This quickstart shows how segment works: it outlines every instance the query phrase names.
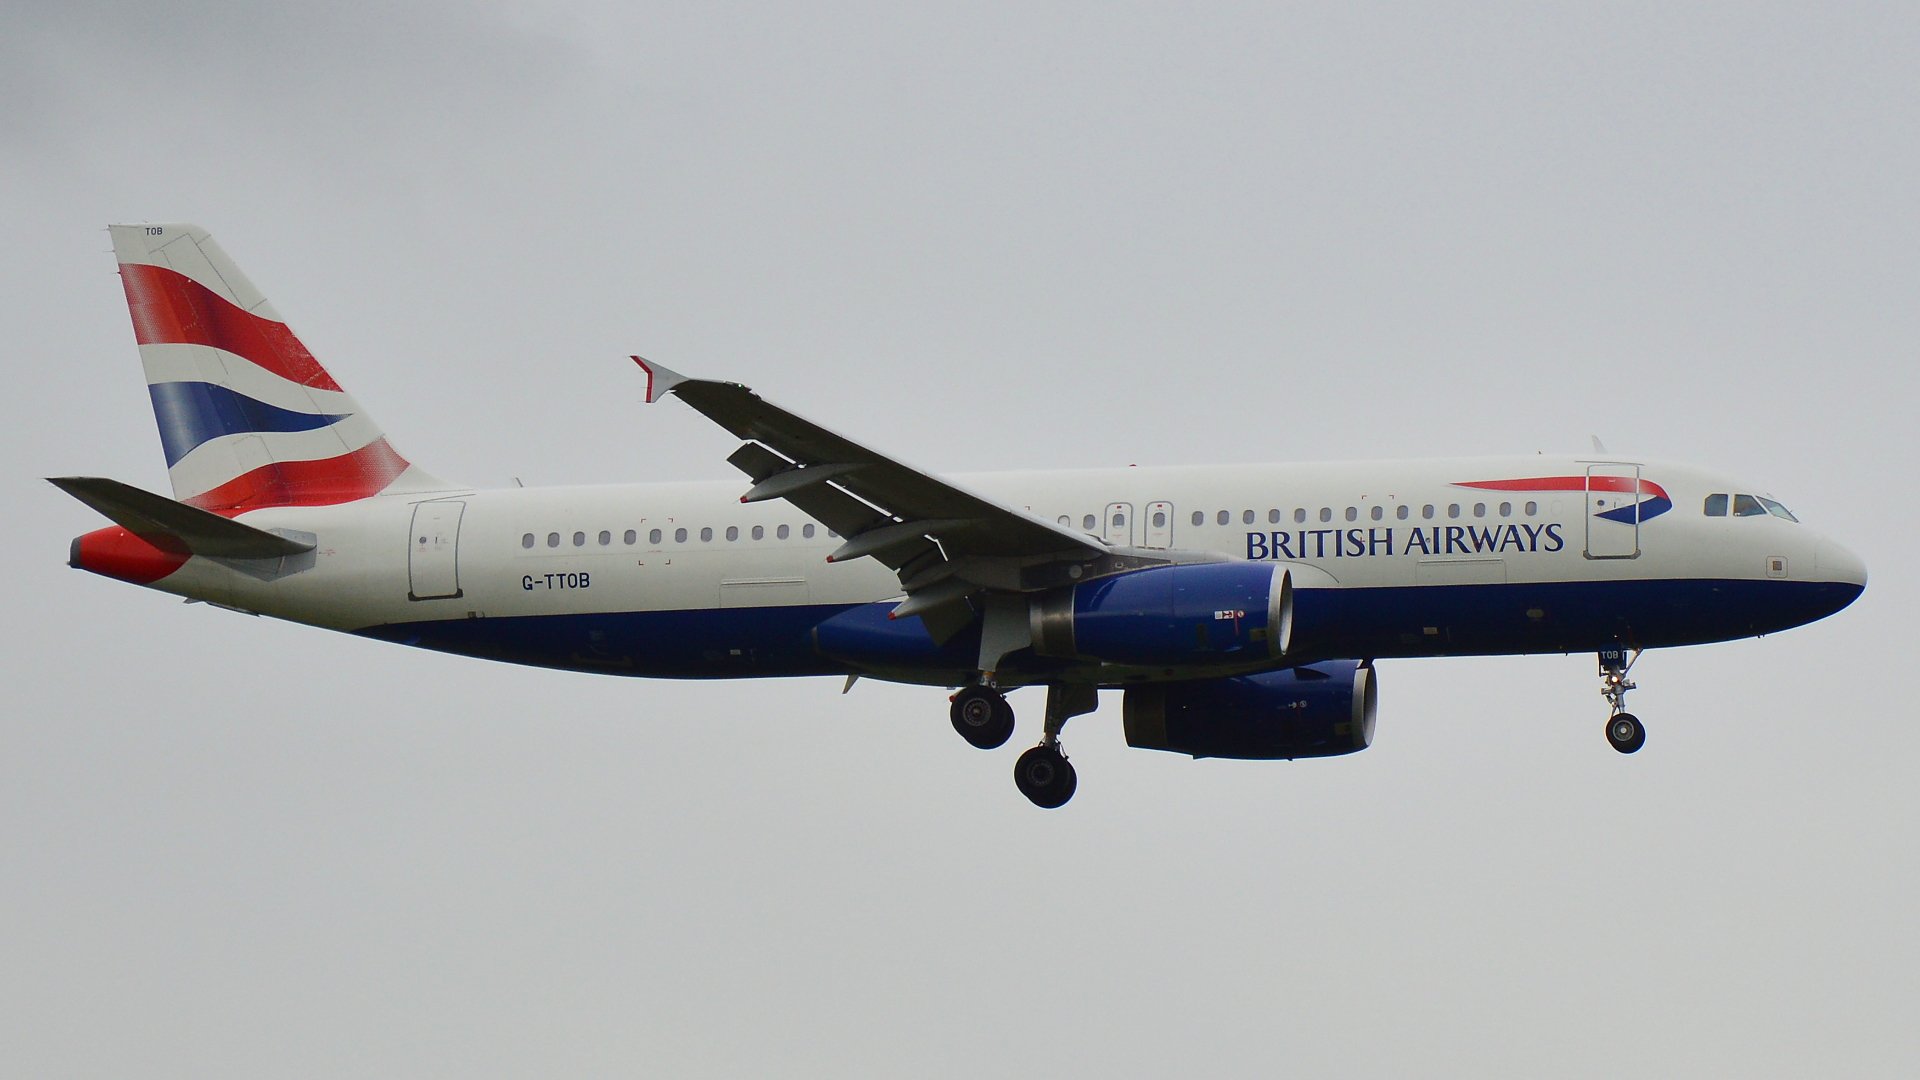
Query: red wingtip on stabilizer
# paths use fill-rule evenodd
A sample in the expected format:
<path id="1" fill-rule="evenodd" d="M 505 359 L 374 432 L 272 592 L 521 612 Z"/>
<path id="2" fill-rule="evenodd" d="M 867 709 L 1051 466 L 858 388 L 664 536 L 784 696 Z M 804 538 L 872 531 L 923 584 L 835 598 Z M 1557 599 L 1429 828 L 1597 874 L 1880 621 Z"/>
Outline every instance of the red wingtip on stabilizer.
<path id="1" fill-rule="evenodd" d="M 74 538 L 70 550 L 70 566 L 104 576 L 138 585 L 147 585 L 166 577 L 184 565 L 191 556 L 184 546 L 172 537 L 157 533 L 150 541 L 118 526 L 111 526 Z"/>

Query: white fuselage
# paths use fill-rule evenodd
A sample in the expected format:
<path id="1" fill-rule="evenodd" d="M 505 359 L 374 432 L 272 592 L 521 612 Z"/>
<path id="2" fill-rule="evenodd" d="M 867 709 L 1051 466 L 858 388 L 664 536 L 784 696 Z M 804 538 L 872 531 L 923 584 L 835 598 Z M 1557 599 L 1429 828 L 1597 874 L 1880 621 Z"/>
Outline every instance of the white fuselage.
<path id="1" fill-rule="evenodd" d="M 1752 487 L 1694 468 L 1648 462 L 1630 465 L 1533 456 L 1485 459 L 1015 472 L 961 476 L 957 482 L 991 499 L 1093 534 L 1116 546 L 1181 549 L 1288 563 L 1303 590 L 1403 590 L 1422 604 L 1476 586 L 1568 587 L 1701 582 L 1834 586 L 1850 601 L 1866 578 L 1859 559 L 1804 524 L 1769 514 L 1708 517 L 1702 511 L 1707 495 L 1756 493 Z M 517 620 L 621 614 L 851 607 L 901 596 L 896 575 L 870 558 L 829 564 L 825 556 L 843 542 L 783 501 L 741 504 L 742 483 L 724 481 L 444 492 L 376 497 L 338 506 L 269 508 L 243 516 L 253 526 L 314 534 L 318 549 L 305 564 L 249 566 L 196 558 L 155 587 L 268 615 L 349 631 L 465 620 Z M 1597 517 L 1615 493 L 1574 490 L 1499 490 L 1465 486 L 1482 482 L 1585 476 L 1594 467 L 1655 482 L 1671 499 L 1671 508 L 1633 525 Z M 1731 617 L 1712 630 L 1635 631 L 1657 645 L 1738 636 L 1807 620 L 1796 607 L 1776 620 Z M 1414 639 L 1410 653 L 1475 651 Z M 1550 636 L 1539 639 L 1540 650 L 1574 647 Z M 1430 623 L 1398 635 L 1440 637 Z M 1489 651 L 1536 651 L 1503 643 Z M 1369 655 L 1391 655 L 1390 640 Z"/>

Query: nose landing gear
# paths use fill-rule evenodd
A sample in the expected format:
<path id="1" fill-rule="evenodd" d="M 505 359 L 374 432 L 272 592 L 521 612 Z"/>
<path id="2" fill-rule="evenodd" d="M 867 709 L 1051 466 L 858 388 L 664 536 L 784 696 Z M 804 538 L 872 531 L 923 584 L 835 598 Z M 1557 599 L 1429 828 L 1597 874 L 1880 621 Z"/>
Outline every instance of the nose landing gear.
<path id="1" fill-rule="evenodd" d="M 1629 658 L 1624 649 L 1615 648 L 1602 651 L 1598 654 L 1602 693 L 1609 703 L 1611 714 L 1606 727 L 1606 735 L 1610 745 L 1621 754 L 1630 754 L 1642 749 L 1646 739 L 1645 727 L 1636 716 L 1625 711 L 1625 694 L 1637 686 L 1626 676 L 1641 652 L 1636 649 Z"/>
<path id="2" fill-rule="evenodd" d="M 1645 728 L 1634 714 L 1622 712 L 1615 715 L 1608 721 L 1607 736 L 1609 743 L 1620 753 L 1629 754 L 1639 750 L 1644 744 L 1646 736 Z"/>

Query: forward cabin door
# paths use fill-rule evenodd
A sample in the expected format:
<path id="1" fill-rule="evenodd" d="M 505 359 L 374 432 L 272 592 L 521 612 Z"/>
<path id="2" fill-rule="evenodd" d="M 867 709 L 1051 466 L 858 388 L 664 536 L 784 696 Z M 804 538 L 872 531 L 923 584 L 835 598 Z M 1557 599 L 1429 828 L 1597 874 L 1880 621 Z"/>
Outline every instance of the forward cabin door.
<path id="1" fill-rule="evenodd" d="M 1640 466 L 1626 464 L 1597 464 L 1588 466 L 1585 503 L 1586 543 L 1585 556 L 1590 559 L 1633 559 L 1639 556 L 1639 510 Z"/>
<path id="2" fill-rule="evenodd" d="M 1148 548 L 1161 549 L 1172 549 L 1173 521 L 1174 510 L 1170 502 L 1154 502 L 1146 506 L 1144 524 L 1145 538 L 1143 546 Z"/>
<path id="3" fill-rule="evenodd" d="M 457 576 L 457 547 L 459 530 L 465 504 L 461 501 L 434 501 L 417 504 L 413 515 L 409 562 L 409 600 L 424 600 L 461 597 L 462 593 Z"/>
<path id="4" fill-rule="evenodd" d="M 1110 544 L 1121 546 L 1133 546 L 1133 516 L 1131 504 L 1125 503 L 1115 503 L 1107 505 L 1103 519 L 1101 536 Z"/>

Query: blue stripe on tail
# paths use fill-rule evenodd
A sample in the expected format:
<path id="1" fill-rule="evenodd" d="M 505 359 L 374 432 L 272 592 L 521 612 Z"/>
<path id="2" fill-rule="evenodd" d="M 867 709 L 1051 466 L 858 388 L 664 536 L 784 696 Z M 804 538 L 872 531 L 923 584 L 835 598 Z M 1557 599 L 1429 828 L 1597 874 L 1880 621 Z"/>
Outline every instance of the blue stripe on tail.
<path id="1" fill-rule="evenodd" d="M 196 447 L 221 436 L 243 433 L 306 431 L 326 427 L 352 415 L 311 414 L 288 410 L 262 402 L 218 385 L 201 382 L 152 383 L 149 388 L 168 466 L 173 466 Z"/>

